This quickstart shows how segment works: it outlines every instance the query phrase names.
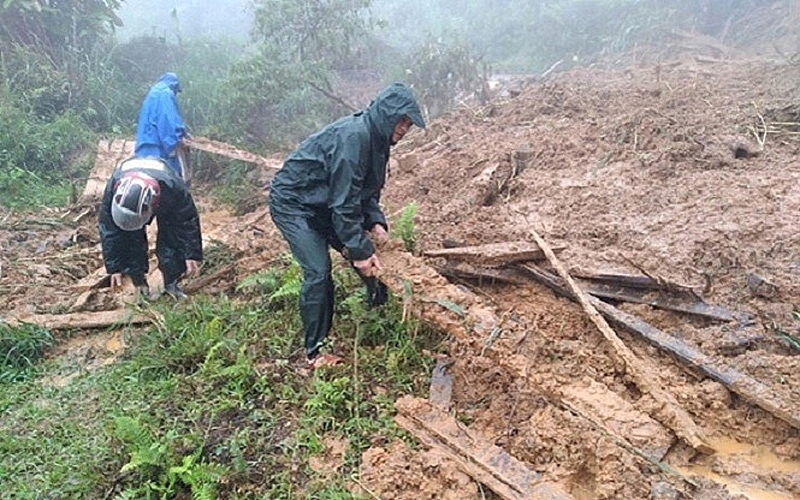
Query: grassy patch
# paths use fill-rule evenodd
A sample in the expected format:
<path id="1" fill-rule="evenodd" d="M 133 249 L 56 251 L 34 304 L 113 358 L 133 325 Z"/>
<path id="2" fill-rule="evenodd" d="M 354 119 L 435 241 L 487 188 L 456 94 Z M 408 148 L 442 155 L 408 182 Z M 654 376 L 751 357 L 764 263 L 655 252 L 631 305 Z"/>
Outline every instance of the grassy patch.
<path id="1" fill-rule="evenodd" d="M 174 498 L 287 499 L 302 498 L 349 499 L 348 481 L 358 470 L 361 452 L 375 443 L 387 443 L 401 434 L 392 421 L 394 400 L 402 393 L 425 394 L 432 361 L 421 353 L 438 348 L 439 337 L 419 325 L 400 322 L 402 307 L 394 298 L 379 310 L 367 310 L 358 280 L 350 270 L 336 271 L 337 314 L 328 349 L 346 357 L 347 365 L 309 374 L 302 369 L 302 334 L 296 301 L 276 292 L 294 281 L 292 264 L 288 262 L 256 279 L 238 298 L 195 296 L 188 304 L 154 303 L 164 321 L 132 336 L 124 356 L 111 366 L 81 375 L 62 388 L 45 387 L 38 379 L 0 384 L 0 489 L 12 499 L 61 498 L 170 499 Z M 310 456 L 323 452 L 327 438 L 346 441 L 345 461 L 333 475 L 322 476 L 308 466 Z M 45 374 L 58 368 L 56 361 L 37 365 Z"/>
<path id="2" fill-rule="evenodd" d="M 0 322 L 0 383 L 17 381 L 26 379 L 34 373 L 35 363 L 41 358 L 48 347 L 52 346 L 53 338 L 49 331 L 32 324 L 22 324 L 18 326 L 10 326 Z"/>

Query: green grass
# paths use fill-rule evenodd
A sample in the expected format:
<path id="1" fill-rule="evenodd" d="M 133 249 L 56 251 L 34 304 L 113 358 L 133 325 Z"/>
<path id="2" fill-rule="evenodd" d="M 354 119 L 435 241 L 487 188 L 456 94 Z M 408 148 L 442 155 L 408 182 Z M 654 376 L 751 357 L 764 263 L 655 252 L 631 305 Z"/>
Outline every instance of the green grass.
<path id="1" fill-rule="evenodd" d="M 59 370 L 58 360 L 33 361 L 39 377 L 0 384 L 0 489 L 8 499 L 72 498 L 157 499 L 189 498 L 202 499 L 352 499 L 347 489 L 349 478 L 357 474 L 361 453 L 375 441 L 388 442 L 402 434 L 392 421 L 394 400 L 403 393 L 425 395 L 432 361 L 421 353 L 439 348 L 440 337 L 419 325 L 401 323 L 402 307 L 395 298 L 379 310 L 366 310 L 357 277 L 350 270 L 336 271 L 337 315 L 328 348 L 350 360 L 346 365 L 308 374 L 298 369 L 302 355 L 302 334 L 296 302 L 270 296 L 295 279 L 291 262 L 270 271 L 268 285 L 252 288 L 234 298 L 196 296 L 187 304 L 156 303 L 151 306 L 163 314 L 163 321 L 146 330 L 126 332 L 129 345 L 124 355 L 112 365 L 76 377 L 64 387 L 50 387 L 43 382 Z M 326 436 L 348 441 L 345 462 L 334 477 L 321 477 L 307 466 L 309 456 L 323 451 Z"/>
<path id="2" fill-rule="evenodd" d="M 24 380 L 35 373 L 36 363 L 44 354 L 47 348 L 53 345 L 53 337 L 49 331 L 32 324 L 23 324 L 13 327 L 0 323 L 0 383 Z"/>

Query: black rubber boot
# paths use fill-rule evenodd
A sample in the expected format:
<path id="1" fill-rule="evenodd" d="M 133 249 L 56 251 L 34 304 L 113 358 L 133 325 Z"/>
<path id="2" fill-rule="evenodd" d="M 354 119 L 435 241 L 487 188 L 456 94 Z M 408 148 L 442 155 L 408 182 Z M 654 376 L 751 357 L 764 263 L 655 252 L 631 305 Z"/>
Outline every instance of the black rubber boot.
<path id="1" fill-rule="evenodd" d="M 173 282 L 165 285 L 165 293 L 175 299 L 179 301 L 184 300 L 189 298 L 181 289 L 178 285 L 177 281 Z"/>

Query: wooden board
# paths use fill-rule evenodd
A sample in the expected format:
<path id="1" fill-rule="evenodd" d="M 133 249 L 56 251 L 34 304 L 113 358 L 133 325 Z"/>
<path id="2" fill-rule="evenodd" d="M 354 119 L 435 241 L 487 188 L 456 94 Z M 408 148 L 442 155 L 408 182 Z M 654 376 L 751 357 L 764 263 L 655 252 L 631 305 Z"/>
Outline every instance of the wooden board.
<path id="1" fill-rule="evenodd" d="M 406 396 L 398 400 L 395 405 L 398 411 L 395 421 L 398 425 L 414 435 L 426 445 L 437 449 L 454 461 L 462 471 L 488 487 L 504 500 L 569 500 L 574 498 L 557 485 L 546 481 L 542 475 L 529 469 L 525 464 L 495 445 L 489 442 L 478 433 L 460 424 L 452 417 L 426 400 Z"/>
<path id="2" fill-rule="evenodd" d="M 242 150 L 226 143 L 202 137 L 194 137 L 186 142 L 189 148 L 207 152 L 238 160 L 272 169 L 280 169 L 282 166 L 282 161 L 269 159 L 247 151 Z"/>
<path id="3" fill-rule="evenodd" d="M 424 255 L 428 257 L 444 257 L 455 260 L 463 261 L 475 266 L 492 267 L 500 267 L 520 262 L 545 260 L 544 252 L 534 243 L 522 241 L 481 245 L 441 249 L 425 251 Z"/>
<path id="4" fill-rule="evenodd" d="M 738 315 L 723 307 L 706 303 L 690 296 L 656 288 L 636 287 L 629 287 L 586 280 L 576 280 L 587 293 L 596 297 L 634 303 L 646 304 L 656 308 L 685 313 L 721 321 L 734 321 L 738 316 L 743 318 L 745 315 Z"/>
<path id="5" fill-rule="evenodd" d="M 720 383 L 750 403 L 756 405 L 796 428 L 800 429 L 800 408 L 790 395 L 782 392 L 779 387 L 768 385 L 748 375 L 731 368 L 676 338 L 658 329 L 635 316 L 620 310 L 595 297 L 591 297 L 591 301 L 597 311 L 611 322 L 639 336 L 656 347 L 668 353 L 684 364 Z M 572 295 L 555 275 L 535 266 L 525 265 L 520 267 L 527 271 L 532 279 L 546 286 L 562 296 L 572 299 Z"/>
<path id="6" fill-rule="evenodd" d="M 103 328 L 121 324 L 140 324 L 152 322 L 153 318 L 122 309 L 108 311 L 72 313 L 68 314 L 40 314 L 8 319 L 10 325 L 22 323 L 28 323 L 54 330 L 77 329 L 92 329 Z"/>
<path id="7" fill-rule="evenodd" d="M 645 413 L 638 410 L 618 395 L 599 382 L 590 379 L 564 386 L 559 389 L 558 398 L 571 407 L 579 410 L 583 415 L 590 415 L 593 420 L 599 421 L 605 429 L 647 455 L 651 460 L 658 461 L 662 460 L 666 455 L 674 441 L 672 434 L 665 428 Z"/>

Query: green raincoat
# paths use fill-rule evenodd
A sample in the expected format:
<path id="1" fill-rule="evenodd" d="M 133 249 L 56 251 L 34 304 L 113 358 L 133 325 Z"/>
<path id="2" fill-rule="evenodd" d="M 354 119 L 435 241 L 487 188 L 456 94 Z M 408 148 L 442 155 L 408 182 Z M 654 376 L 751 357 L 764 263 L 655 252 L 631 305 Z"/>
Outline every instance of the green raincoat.
<path id="1" fill-rule="evenodd" d="M 330 329 L 333 307 L 333 285 L 328 247 L 333 246 L 351 261 L 365 260 L 376 252 L 366 232 L 378 223 L 388 229 L 386 219 L 379 205 L 381 191 L 385 183 L 392 133 L 403 116 L 409 117 L 416 126 L 424 128 L 425 124 L 412 91 L 405 84 L 395 83 L 382 91 L 366 110 L 340 119 L 307 138 L 288 158 L 271 183 L 270 194 L 270 210 L 273 220 L 289 243 L 292 252 L 305 273 L 300 306 L 306 332 L 306 350 L 312 356 Z"/>

